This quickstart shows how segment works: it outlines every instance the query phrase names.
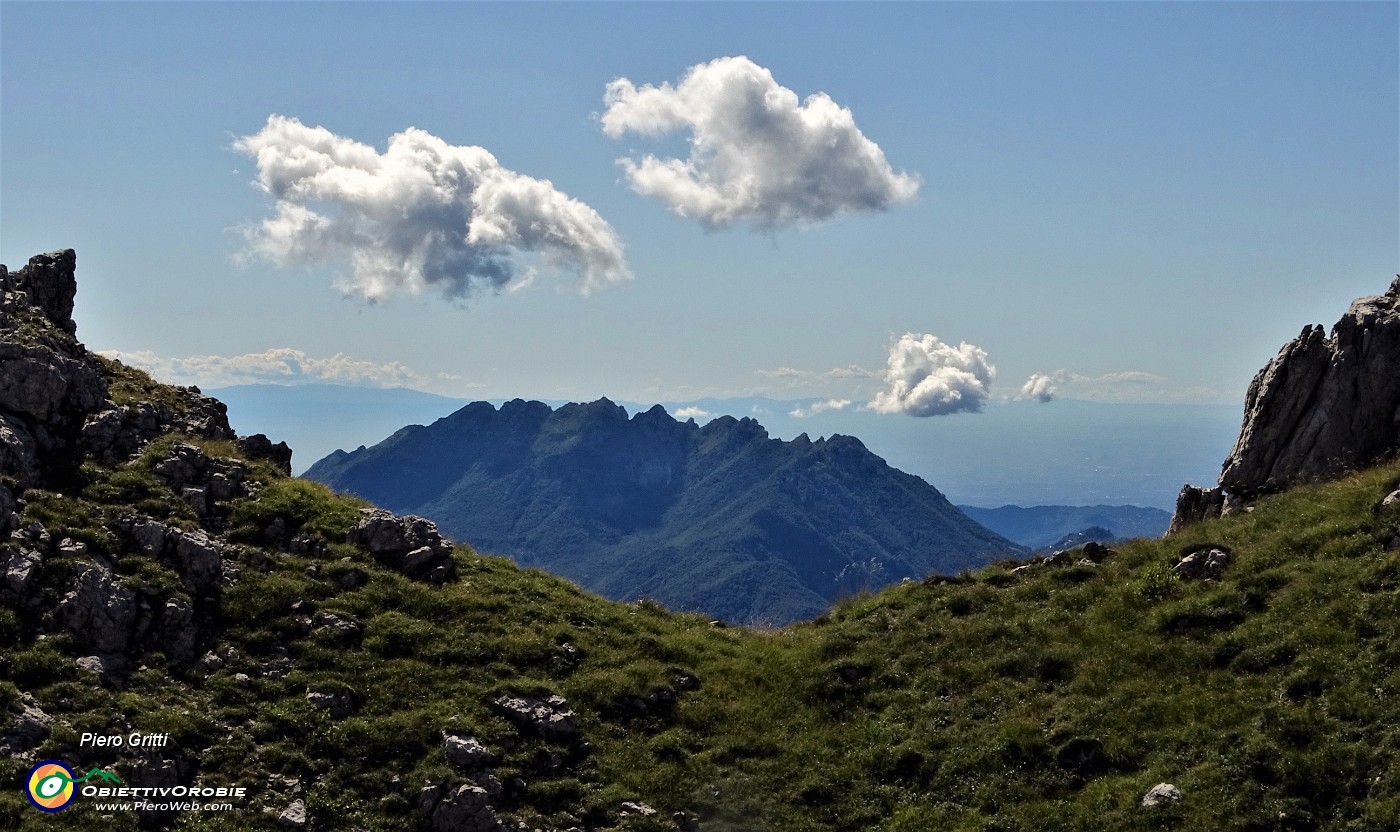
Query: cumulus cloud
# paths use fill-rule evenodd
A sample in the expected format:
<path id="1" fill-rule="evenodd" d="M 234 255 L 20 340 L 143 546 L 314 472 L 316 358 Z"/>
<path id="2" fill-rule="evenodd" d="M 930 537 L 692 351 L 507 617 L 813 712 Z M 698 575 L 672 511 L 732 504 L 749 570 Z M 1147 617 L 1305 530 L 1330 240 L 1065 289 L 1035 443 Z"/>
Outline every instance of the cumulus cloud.
<path id="1" fill-rule="evenodd" d="M 1023 385 L 1018 396 L 1023 399 L 1035 399 L 1043 403 L 1047 403 L 1053 400 L 1057 389 L 1055 385 L 1056 379 L 1053 375 L 1040 373 L 1033 373 Z"/>
<path id="2" fill-rule="evenodd" d="M 955 347 L 930 334 L 905 333 L 891 348 L 884 377 L 889 389 L 879 392 L 869 406 L 880 413 L 900 413 L 921 417 L 949 414 L 961 411 L 977 412 L 981 410 L 996 372 L 985 351 L 964 341 Z"/>
<path id="3" fill-rule="evenodd" d="M 508 170 L 482 147 L 452 145 L 420 129 L 410 128 L 389 138 L 386 152 L 289 117 L 273 115 L 258 133 L 238 138 L 233 148 L 255 159 L 258 186 L 276 200 L 273 216 L 246 230 L 251 251 L 284 268 L 337 263 L 350 267 L 344 290 L 371 300 L 432 289 L 454 299 L 529 283 L 541 269 L 575 273 L 584 293 L 629 277 L 619 237 L 594 209 L 554 188 L 553 183 Z"/>
<path id="4" fill-rule="evenodd" d="M 677 410 L 674 417 L 679 420 L 695 419 L 698 421 L 707 421 L 714 418 L 714 414 L 701 408 L 694 406 L 687 406 Z"/>
<path id="5" fill-rule="evenodd" d="M 212 387 L 252 383 L 272 383 L 289 384 L 326 382 L 369 387 L 429 387 L 431 380 L 399 362 L 376 363 L 352 358 L 340 353 L 327 358 L 317 358 L 293 348 L 273 348 L 264 352 L 230 356 L 205 355 L 185 357 L 163 357 L 149 351 L 100 351 L 103 356 L 146 371 L 163 381 Z"/>
<path id="6" fill-rule="evenodd" d="M 679 84 L 637 85 L 623 77 L 607 84 L 601 126 L 614 139 L 630 131 L 652 137 L 689 130 L 691 151 L 687 159 L 646 157 L 619 159 L 633 190 L 642 195 L 659 197 L 675 214 L 695 218 L 708 229 L 719 229 L 744 220 L 761 231 L 819 222 L 844 212 L 880 210 L 915 197 L 920 184 L 918 176 L 894 172 L 879 146 L 861 134 L 850 111 L 819 91 L 800 102 L 796 93 L 778 84 L 768 69 L 742 57 L 725 57 L 691 67 Z"/>
<path id="7" fill-rule="evenodd" d="M 821 412 L 832 410 L 841 410 L 850 405 L 852 400 L 846 399 L 827 399 L 829 400 L 815 402 L 806 408 L 798 407 L 789 412 L 788 416 L 799 418 L 807 418 Z"/>

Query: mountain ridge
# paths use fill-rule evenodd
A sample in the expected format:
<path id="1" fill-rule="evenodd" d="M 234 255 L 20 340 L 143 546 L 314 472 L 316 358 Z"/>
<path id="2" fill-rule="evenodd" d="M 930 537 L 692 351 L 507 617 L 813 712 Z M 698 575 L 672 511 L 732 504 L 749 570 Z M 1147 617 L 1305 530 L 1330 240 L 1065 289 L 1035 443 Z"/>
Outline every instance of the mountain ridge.
<path id="1" fill-rule="evenodd" d="M 1024 551 L 969 519 L 924 480 L 890 467 L 852 436 L 774 440 L 756 419 L 722 416 L 701 424 L 673 419 L 660 404 L 633 415 L 605 398 L 553 409 L 540 402 L 472 403 L 428 426 L 406 426 L 377 446 L 328 456 L 307 469 L 307 477 L 399 510 L 432 518 L 446 531 L 479 547 L 567 577 L 615 599 L 650 597 L 679 609 L 699 609 L 726 620 L 778 623 L 813 617 L 839 596 L 938 571 L 956 572 Z"/>

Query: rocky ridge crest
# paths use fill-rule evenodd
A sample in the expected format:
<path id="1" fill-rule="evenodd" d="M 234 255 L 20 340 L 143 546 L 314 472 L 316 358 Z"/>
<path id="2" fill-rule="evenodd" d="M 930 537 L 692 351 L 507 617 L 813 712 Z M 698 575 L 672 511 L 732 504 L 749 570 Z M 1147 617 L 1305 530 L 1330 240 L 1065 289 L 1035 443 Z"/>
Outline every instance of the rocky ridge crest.
<path id="1" fill-rule="evenodd" d="M 0 268 L 0 602 L 66 632 L 91 655 L 84 666 L 113 681 L 147 653 L 160 652 L 175 662 L 192 663 L 206 644 L 222 590 L 238 577 L 226 535 L 230 508 L 238 500 L 256 497 L 260 487 L 252 467 L 260 461 L 282 475 L 290 474 L 291 449 L 260 434 L 240 438 L 229 425 L 225 405 L 194 388 L 159 385 L 144 374 L 90 352 L 77 338 L 72 314 L 77 286 L 75 252 L 69 249 L 36 256 L 17 272 Z M 84 465 L 129 466 L 143 458 L 151 477 L 189 506 L 189 518 L 151 517 L 136 509 L 103 513 L 90 541 L 51 535 L 42 522 L 24 516 L 29 497 L 74 492 L 85 480 Z M 455 577 L 450 545 L 428 521 L 369 510 L 347 539 L 414 578 L 440 584 Z M 127 553 L 147 556 L 171 571 L 169 587 L 124 576 L 119 564 Z M 325 541 L 287 533 L 287 523 L 273 523 L 262 542 L 271 548 L 306 553 L 325 552 Z M 241 458 L 209 452 L 210 441 L 232 447 Z M 38 579 L 47 572 L 67 575 L 59 588 Z"/>
<path id="2" fill-rule="evenodd" d="M 1170 532 L 1194 522 L 1239 510 L 1249 501 L 1302 483 L 1322 481 L 1374 464 L 1400 450 L 1400 279 L 1398 275 L 1385 294 L 1356 299 L 1327 335 L 1320 325 L 1308 325 L 1256 374 L 1247 392 L 1242 428 L 1232 450 L 1223 463 L 1218 487 L 1204 488 L 1188 485 L 1181 490 Z"/>

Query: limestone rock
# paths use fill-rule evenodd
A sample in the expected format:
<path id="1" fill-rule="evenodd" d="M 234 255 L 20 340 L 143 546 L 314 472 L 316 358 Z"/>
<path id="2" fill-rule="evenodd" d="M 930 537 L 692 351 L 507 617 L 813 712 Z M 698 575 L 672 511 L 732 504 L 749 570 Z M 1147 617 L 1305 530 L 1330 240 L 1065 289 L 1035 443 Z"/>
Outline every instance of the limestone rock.
<path id="1" fill-rule="evenodd" d="M 467 783 L 453 789 L 440 785 L 434 785 L 424 788 L 420 794 L 419 808 L 425 819 L 427 828 L 433 832 L 498 832 L 502 827 L 489 801 L 489 794 L 478 785 Z"/>
<path id="2" fill-rule="evenodd" d="M 21 710 L 0 737 L 0 755 L 16 756 L 29 751 L 37 746 L 48 736 L 53 719 L 40 708 L 38 703 L 30 693 L 21 693 L 20 698 Z"/>
<path id="3" fill-rule="evenodd" d="M 78 565 L 77 577 L 73 587 L 64 597 L 58 607 L 60 619 L 77 640 L 100 653 L 117 654 L 124 652 L 128 646 L 138 610 L 136 593 L 114 576 L 111 569 L 97 561 Z"/>
<path id="4" fill-rule="evenodd" d="M 401 571 L 409 577 L 434 583 L 444 583 L 454 575 L 455 567 L 451 556 L 452 544 L 439 533 L 435 524 L 423 518 L 414 516 L 399 516 L 382 509 L 361 509 L 361 521 L 349 531 L 348 542 L 364 548 L 388 565 Z"/>
<path id="5" fill-rule="evenodd" d="M 202 530 L 181 530 L 148 517 L 123 517 L 118 524 L 130 534 L 137 547 L 144 553 L 176 569 L 187 592 L 204 595 L 217 591 L 222 583 L 223 571 L 223 547 Z"/>
<path id="6" fill-rule="evenodd" d="M 23 603 L 28 597 L 32 581 L 44 556 L 38 550 L 26 548 L 0 548 L 0 599 L 16 603 Z"/>
<path id="7" fill-rule="evenodd" d="M 273 443 L 266 435 L 260 433 L 240 438 L 236 441 L 236 445 L 241 453 L 249 459 L 265 459 L 269 461 L 282 473 L 286 475 L 291 475 L 292 449 L 284 442 Z"/>
<path id="8" fill-rule="evenodd" d="M 277 821 L 278 825 L 284 827 L 298 829 L 304 828 L 307 820 L 306 813 L 306 807 L 304 801 L 297 799 L 287 806 L 280 814 Z"/>
<path id="9" fill-rule="evenodd" d="M 552 695 L 543 700 L 530 697 L 501 696 L 492 702 L 494 709 L 518 728 L 529 730 L 551 739 L 567 739 L 575 736 L 580 732 L 577 714 L 568 707 L 568 703 L 563 697 Z"/>
<path id="10" fill-rule="evenodd" d="M 1356 299 L 1327 335 L 1321 326 L 1307 326 L 1255 375 L 1246 395 L 1243 423 L 1233 449 L 1223 463 L 1218 489 L 1183 488 L 1169 533 L 1198 520 L 1230 513 L 1244 502 L 1303 483 L 1329 479 L 1376 462 L 1400 449 L 1400 279 L 1399 275 L 1384 295 Z"/>
<path id="11" fill-rule="evenodd" d="M 1180 800 L 1182 792 L 1175 786 L 1168 783 L 1160 783 L 1151 788 L 1142 798 L 1140 804 L 1144 808 L 1152 808 Z"/>
<path id="12" fill-rule="evenodd" d="M 492 762 L 494 758 L 490 751 L 474 737 L 463 735 L 444 735 L 444 749 L 448 763 L 456 768 L 466 771 L 476 771 L 484 768 Z"/>
<path id="13" fill-rule="evenodd" d="M 26 267 L 11 274 L 0 266 L 0 288 L 4 292 L 7 311 L 12 302 L 34 308 L 58 328 L 69 334 L 76 333 L 76 325 L 71 317 L 76 293 L 76 255 L 73 249 L 64 249 L 30 257 Z"/>
<path id="14" fill-rule="evenodd" d="M 1308 327 L 1256 376 L 1247 393 L 1244 425 L 1234 448 L 1223 467 L 1220 485 L 1247 498 L 1304 482 L 1323 479 L 1372 463 L 1400 447 L 1400 279 L 1399 275 L 1384 296 L 1357 299 L 1332 329 L 1330 338 L 1324 338 L 1321 327 Z"/>
<path id="15" fill-rule="evenodd" d="M 1230 554 L 1225 548 L 1212 545 L 1205 545 L 1186 552 L 1171 569 L 1181 580 L 1218 580 L 1230 562 Z"/>
<path id="16" fill-rule="evenodd" d="M 164 652 L 168 658 L 176 662 L 187 663 L 194 660 L 196 652 L 197 629 L 195 624 L 193 607 L 187 602 L 176 598 L 166 601 L 160 617 L 158 627 L 155 632 L 156 638 L 155 646 Z"/>
<path id="17" fill-rule="evenodd" d="M 332 719 L 341 719 L 353 714 L 357 706 L 356 697 L 353 692 L 343 692 L 331 693 L 308 691 L 305 699 L 313 706 L 327 711 Z"/>

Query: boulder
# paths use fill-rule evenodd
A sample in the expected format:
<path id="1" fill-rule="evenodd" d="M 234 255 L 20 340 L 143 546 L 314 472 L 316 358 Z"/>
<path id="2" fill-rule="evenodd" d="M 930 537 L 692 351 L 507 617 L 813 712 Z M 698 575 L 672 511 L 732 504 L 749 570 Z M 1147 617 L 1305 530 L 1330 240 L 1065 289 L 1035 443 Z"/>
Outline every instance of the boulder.
<path id="1" fill-rule="evenodd" d="M 48 736 L 53 718 L 44 712 L 32 695 L 26 692 L 20 695 L 21 710 L 0 737 L 0 755 L 16 756 L 34 749 Z"/>
<path id="2" fill-rule="evenodd" d="M 1175 786 L 1168 783 L 1159 783 L 1150 789 L 1143 797 L 1140 802 L 1140 806 L 1144 808 L 1153 808 L 1180 800 L 1182 792 Z"/>
<path id="3" fill-rule="evenodd" d="M 382 509 L 361 509 L 361 519 L 348 533 L 348 542 L 366 549 L 381 561 L 412 578 L 441 584 L 450 579 L 456 573 L 452 555 L 452 544 L 439 533 L 435 524 L 423 518 L 414 516 L 399 516 Z"/>
<path id="4" fill-rule="evenodd" d="M 1186 551 L 1177 563 L 1172 567 L 1172 571 L 1182 580 L 1219 580 L 1230 561 L 1230 555 L 1228 549 L 1210 544 Z"/>
<path id="5" fill-rule="evenodd" d="M 305 802 L 297 798 L 279 814 L 277 822 L 279 826 L 287 828 L 300 829 L 305 827 L 307 819 Z"/>
<path id="6" fill-rule="evenodd" d="M 489 802 L 489 796 L 486 790 L 474 784 L 469 783 L 453 788 L 441 785 L 432 785 L 424 788 L 420 794 L 419 812 L 424 816 L 427 829 L 433 832 L 495 832 L 502 828 L 493 808 Z"/>
<path id="7" fill-rule="evenodd" d="M 291 470 L 292 449 L 284 442 L 273 443 L 266 435 L 260 433 L 236 439 L 236 445 L 241 453 L 249 459 L 263 459 L 267 460 L 284 475 L 290 476 Z"/>
<path id="8" fill-rule="evenodd" d="M 473 736 L 444 734 L 444 749 L 448 764 L 463 771 L 477 771 L 485 768 L 493 762 L 494 758 L 490 751 Z"/>
<path id="9" fill-rule="evenodd" d="M 550 739 L 569 739 L 580 733 L 577 714 L 571 710 L 563 697 L 552 695 L 542 700 L 530 697 L 515 697 L 502 695 L 492 702 L 494 709 L 519 729 L 528 730 Z"/>
<path id="10" fill-rule="evenodd" d="M 33 580 L 43 559 L 42 553 L 36 549 L 0 547 L 0 600 L 18 604 L 27 600 Z"/>
<path id="11" fill-rule="evenodd" d="M 305 698 L 312 706 L 326 710 L 332 719 L 341 719 L 351 715 L 357 708 L 356 695 L 352 692 L 343 691 L 331 693 L 308 691 Z"/>

